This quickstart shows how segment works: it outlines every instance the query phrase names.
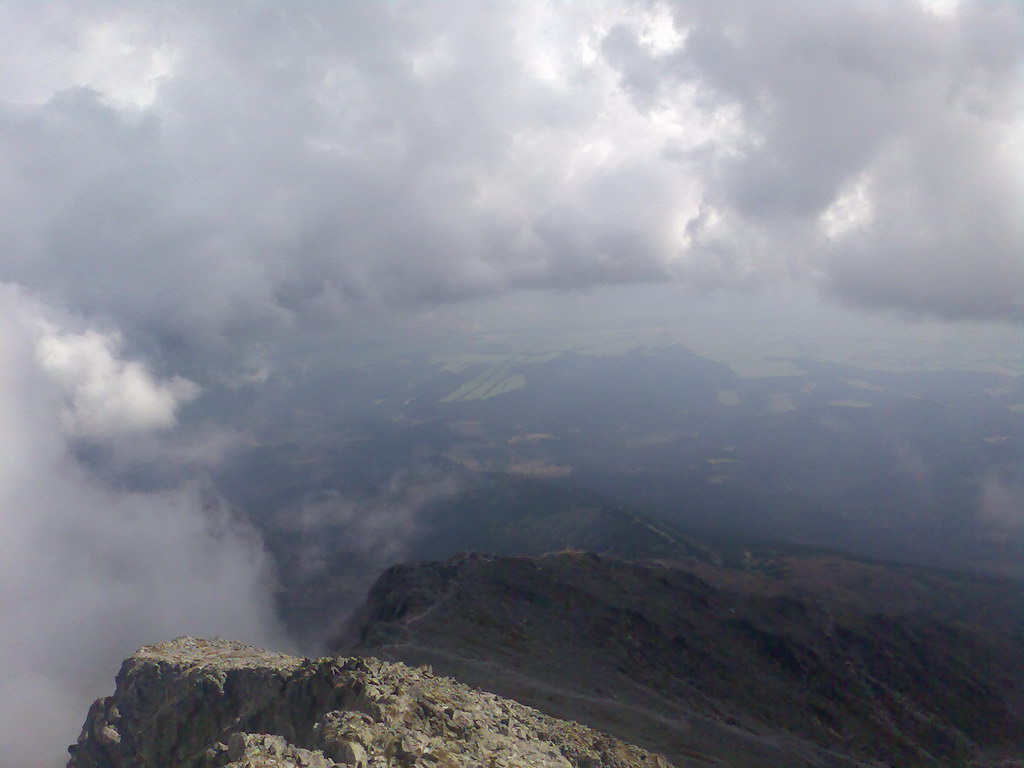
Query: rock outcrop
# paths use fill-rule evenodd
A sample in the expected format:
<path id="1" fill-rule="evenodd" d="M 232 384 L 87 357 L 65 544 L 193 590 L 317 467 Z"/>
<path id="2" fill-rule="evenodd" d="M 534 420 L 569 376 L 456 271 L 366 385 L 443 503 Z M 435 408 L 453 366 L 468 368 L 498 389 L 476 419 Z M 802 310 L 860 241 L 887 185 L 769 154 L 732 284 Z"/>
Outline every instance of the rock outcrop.
<path id="1" fill-rule="evenodd" d="M 70 748 L 69 768 L 327 768 L 383 768 L 387 767 L 496 768 L 671 768 L 662 758 L 578 724 L 553 718 L 519 703 L 475 690 L 425 669 L 363 657 L 306 659 L 261 650 L 237 642 L 184 638 L 143 648 L 123 662 L 114 695 L 94 702 L 77 743 Z"/>

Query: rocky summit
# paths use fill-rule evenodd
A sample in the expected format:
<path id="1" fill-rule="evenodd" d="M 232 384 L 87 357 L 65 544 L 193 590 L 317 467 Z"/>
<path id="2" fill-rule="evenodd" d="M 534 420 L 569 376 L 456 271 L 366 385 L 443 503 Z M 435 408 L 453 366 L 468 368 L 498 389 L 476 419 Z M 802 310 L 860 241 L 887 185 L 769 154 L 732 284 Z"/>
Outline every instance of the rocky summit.
<path id="1" fill-rule="evenodd" d="M 573 722 L 556 719 L 521 704 L 433 674 L 430 669 L 355 657 L 307 659 L 262 650 L 236 642 L 185 637 L 141 649 L 125 661 L 118 675 L 115 695 L 94 702 L 77 743 L 70 747 L 69 768 L 339 768 L 378 768 L 408 766 L 447 768 L 598 768 L 670 768 L 663 758 Z"/>

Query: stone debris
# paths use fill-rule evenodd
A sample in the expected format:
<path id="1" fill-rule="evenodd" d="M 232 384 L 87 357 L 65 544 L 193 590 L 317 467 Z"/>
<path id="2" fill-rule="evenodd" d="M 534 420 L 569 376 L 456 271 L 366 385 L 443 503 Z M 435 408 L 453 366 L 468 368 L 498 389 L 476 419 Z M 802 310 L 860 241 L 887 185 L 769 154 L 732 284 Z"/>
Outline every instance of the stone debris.
<path id="1" fill-rule="evenodd" d="M 358 657 L 303 659 L 261 650 L 231 641 L 183 638 L 143 648 L 123 663 L 114 695 L 94 702 L 77 743 L 70 748 L 69 768 L 596 768 L 671 768 L 665 759 L 578 724 L 552 718 L 522 704 L 470 688 L 451 679 L 436 676 L 428 669 Z"/>

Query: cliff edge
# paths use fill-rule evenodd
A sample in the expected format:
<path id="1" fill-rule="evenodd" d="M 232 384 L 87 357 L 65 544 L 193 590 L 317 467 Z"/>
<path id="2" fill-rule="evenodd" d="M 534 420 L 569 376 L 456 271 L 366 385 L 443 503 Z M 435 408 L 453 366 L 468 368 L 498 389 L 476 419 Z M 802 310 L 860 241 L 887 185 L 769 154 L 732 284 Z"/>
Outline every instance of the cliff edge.
<path id="1" fill-rule="evenodd" d="M 94 702 L 77 743 L 71 746 L 68 768 L 214 768 L 222 766 L 233 768 L 391 768 L 396 766 L 583 768 L 671 768 L 666 760 L 576 723 L 559 720 L 511 700 L 475 690 L 425 669 L 359 657 L 304 659 L 258 649 L 236 642 L 185 637 L 140 649 L 122 664 L 114 695 Z"/>

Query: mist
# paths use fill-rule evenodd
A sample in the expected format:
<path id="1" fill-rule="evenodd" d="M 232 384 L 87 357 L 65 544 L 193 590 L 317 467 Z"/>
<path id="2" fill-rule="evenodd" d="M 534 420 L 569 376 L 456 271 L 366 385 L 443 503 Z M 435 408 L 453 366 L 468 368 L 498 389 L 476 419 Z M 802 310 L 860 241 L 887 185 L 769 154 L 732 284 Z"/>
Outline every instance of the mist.
<path id="1" fill-rule="evenodd" d="M 123 657 L 141 645 L 184 634 L 233 635 L 280 647 L 288 643 L 277 625 L 268 597 L 271 575 L 258 538 L 204 492 L 196 476 L 182 486 L 151 493 L 109 487 L 95 478 L 70 455 L 74 441 L 87 439 L 104 442 L 174 428 L 177 409 L 198 391 L 190 381 L 156 379 L 140 363 L 119 357 L 116 336 L 94 329 L 62 325 L 51 310 L 21 291 L 4 285 L 0 291 L 2 323 L 0 405 L 4 460 L 0 469 L 0 503 L 4 524 L 0 566 L 4 620 L 0 638 L 5 675 L 0 691 L 3 724 L 0 733 L 5 765 L 44 766 L 61 764 L 66 741 L 72 740 L 93 697 L 111 690 L 111 675 Z"/>

